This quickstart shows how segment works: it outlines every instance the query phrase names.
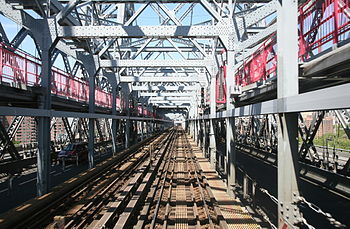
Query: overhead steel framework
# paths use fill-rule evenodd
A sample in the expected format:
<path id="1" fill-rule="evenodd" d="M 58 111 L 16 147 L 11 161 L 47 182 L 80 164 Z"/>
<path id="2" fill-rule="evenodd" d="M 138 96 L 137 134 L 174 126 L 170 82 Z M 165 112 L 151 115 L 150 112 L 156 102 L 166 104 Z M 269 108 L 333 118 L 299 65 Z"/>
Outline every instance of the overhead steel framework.
<path id="1" fill-rule="evenodd" d="M 0 81 L 6 92 L 0 95 L 4 100 L 0 107 L 0 116 L 32 116 L 36 118 L 38 146 L 37 160 L 38 174 L 37 180 L 38 194 L 43 195 L 49 191 L 50 156 L 50 127 L 54 117 L 75 118 L 73 123 L 65 122 L 68 132 L 66 137 L 74 140 L 73 127 L 84 122 L 89 148 L 89 167 L 94 167 L 95 138 L 102 133 L 95 123 L 105 118 L 115 150 L 118 135 L 123 137 L 126 148 L 130 145 L 132 132 L 136 129 L 143 135 L 172 122 L 165 116 L 176 111 L 185 119 L 188 131 L 203 148 L 213 167 L 223 164 L 227 179 L 227 185 L 231 195 L 237 195 L 239 168 L 237 158 L 241 145 L 239 137 L 256 134 L 275 155 L 278 176 L 277 180 L 278 228 L 308 225 L 299 208 L 302 195 L 300 188 L 300 151 L 309 152 L 312 141 L 311 127 L 303 130 L 298 126 L 299 112 L 335 110 L 345 130 L 349 133 L 347 111 L 350 107 L 350 87 L 346 66 L 350 61 L 348 40 L 350 24 L 349 2 L 341 0 L 324 1 L 320 0 L 297 1 L 287 0 L 224 0 L 172 0 L 168 1 L 116 0 L 52 0 L 48 1 L 0 0 L 0 13 L 22 27 L 11 41 L 0 23 L 1 48 Z M 18 49 L 20 45 L 27 36 L 32 37 L 39 55 L 38 59 Z M 218 135 L 220 129 L 225 140 L 224 154 L 219 154 Z M 23 100 L 35 91 L 34 105 L 29 107 L 23 106 Z M 59 54 L 63 59 L 65 72 L 53 67 Z M 7 147 L 12 135 L 3 130 L 2 148 Z M 303 134 L 304 146 L 299 151 L 298 132 Z M 193 15 L 199 12 L 202 19 L 193 23 Z M 155 20 L 148 21 L 145 12 L 154 15 Z M 20 96 L 13 88 L 22 89 Z M 72 66 L 68 58 L 75 60 Z M 8 95 L 16 97 L 12 102 Z M 11 151 L 13 158 L 19 157 Z M 186 111 L 186 118 L 180 114 Z"/>

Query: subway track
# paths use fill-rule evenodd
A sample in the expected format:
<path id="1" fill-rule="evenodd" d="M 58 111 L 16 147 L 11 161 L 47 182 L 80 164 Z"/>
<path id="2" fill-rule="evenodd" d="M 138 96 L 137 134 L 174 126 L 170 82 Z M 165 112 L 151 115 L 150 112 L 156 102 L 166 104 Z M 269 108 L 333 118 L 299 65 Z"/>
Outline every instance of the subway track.
<path id="1" fill-rule="evenodd" d="M 183 130 L 174 128 L 132 147 L 110 161 L 106 161 L 68 181 L 50 193 L 32 200 L 0 216 L 0 228 L 120 228 L 172 228 L 176 229 L 195 228 L 230 228 L 225 220 L 218 204 L 198 161 L 194 150 L 187 136 Z"/>
<path id="2" fill-rule="evenodd" d="M 91 225 L 108 204 L 116 200 L 120 201 L 120 207 L 115 210 L 122 208 L 131 196 L 137 186 L 143 178 L 148 175 L 150 149 L 152 148 L 154 157 L 157 157 L 164 152 L 167 143 L 172 136 L 174 131 L 172 130 L 164 133 L 156 137 L 152 137 L 122 152 L 116 156 L 101 163 L 94 168 L 82 173 L 75 177 L 54 188 L 52 192 L 24 203 L 24 204 L 5 213 L 0 216 L 0 228 L 84 228 L 90 227 Z M 135 184 L 129 185 L 131 181 Z M 138 176 L 140 179 L 133 179 Z M 125 190 L 129 190 L 128 194 Z"/>
<path id="3" fill-rule="evenodd" d="M 188 139 L 183 131 L 179 131 L 175 141 L 169 149 L 169 154 L 164 162 L 163 168 L 160 172 L 159 178 L 154 181 L 152 190 L 147 197 L 146 203 L 143 209 L 138 223 L 137 228 L 174 228 L 178 229 L 193 228 L 227 228 L 227 225 L 223 218 L 219 208 L 215 206 L 213 195 L 207 184 L 201 174 L 201 171 L 190 146 Z"/>

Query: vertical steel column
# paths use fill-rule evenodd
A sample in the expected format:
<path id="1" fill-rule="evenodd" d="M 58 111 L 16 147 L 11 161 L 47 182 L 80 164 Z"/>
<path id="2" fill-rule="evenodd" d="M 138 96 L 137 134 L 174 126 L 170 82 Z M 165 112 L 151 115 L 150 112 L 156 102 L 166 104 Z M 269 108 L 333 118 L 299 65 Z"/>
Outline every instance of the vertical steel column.
<path id="1" fill-rule="evenodd" d="M 202 120 L 203 133 L 202 138 L 203 138 L 202 143 L 203 141 L 202 150 L 204 155 L 206 155 L 206 150 L 207 152 L 206 145 L 206 134 L 207 136 L 206 129 L 206 121 L 207 120 L 203 119 Z"/>
<path id="2" fill-rule="evenodd" d="M 196 123 L 197 133 L 196 131 L 197 139 L 197 145 L 200 146 L 200 133 L 201 133 L 199 120 L 197 119 L 196 118 Z M 198 114 L 197 117 L 198 119 Z"/>
<path id="3" fill-rule="evenodd" d="M 116 119 L 112 119 L 112 151 L 113 155 L 115 155 L 117 151 L 117 121 Z M 114 84 L 112 84 L 112 115 L 116 115 L 117 113 L 116 98 L 117 100 L 117 86 L 114 82 Z"/>
<path id="4" fill-rule="evenodd" d="M 202 119 L 199 119 L 199 114 L 197 118 L 198 133 L 198 140 L 197 140 L 199 148 L 202 148 L 202 136 L 203 132 L 202 127 Z"/>
<path id="5" fill-rule="evenodd" d="M 185 125 L 186 123 L 186 128 L 187 134 L 190 134 L 190 121 L 188 120 L 186 120 Z"/>
<path id="6" fill-rule="evenodd" d="M 37 166 L 37 195 L 40 196 L 48 193 L 50 185 L 50 171 L 51 167 L 50 148 L 51 142 L 50 125 L 51 121 L 50 117 L 38 117 L 38 143 Z M 39 107 L 42 109 L 51 109 L 51 68 L 52 62 L 51 64 L 52 51 L 51 47 L 52 43 L 51 40 L 51 36 L 47 30 L 44 31 L 42 46 L 42 60 L 41 81 L 41 85 L 44 90 L 40 103 Z"/>
<path id="7" fill-rule="evenodd" d="M 96 55 L 79 53 L 78 57 L 84 64 L 84 68 L 88 74 L 89 78 L 89 113 L 94 113 L 95 111 L 95 79 L 97 72 L 97 70 L 100 68 L 97 66 L 98 62 L 98 58 Z M 95 129 L 95 119 L 93 118 L 89 118 L 88 129 L 88 154 L 89 168 L 95 167 L 94 166 L 94 151 Z"/>
<path id="8" fill-rule="evenodd" d="M 95 130 L 95 119 L 93 118 L 89 118 L 88 129 L 88 154 L 89 168 L 93 168 L 95 164 L 94 163 L 94 150 Z M 90 73 L 89 76 L 89 113 L 94 113 L 95 109 L 95 75 Z"/>
<path id="9" fill-rule="evenodd" d="M 193 136 L 195 144 L 196 142 L 198 137 L 197 134 L 198 131 L 196 130 L 198 129 L 197 126 L 197 120 L 195 119 L 193 121 L 194 132 L 194 136 Z M 193 117 L 195 118 L 197 117 Z"/>
<path id="10" fill-rule="evenodd" d="M 127 84 L 124 84 L 123 89 L 125 102 L 125 106 L 127 119 L 125 121 L 125 148 L 128 148 L 130 145 L 130 118 L 129 120 L 130 115 L 129 100 L 130 93 L 129 88 Z"/>
<path id="11" fill-rule="evenodd" d="M 295 202 L 297 197 L 299 196 L 298 179 L 298 117 L 297 113 L 280 113 L 278 120 L 278 199 L 279 203 L 278 208 L 278 228 L 294 227 L 301 215 Z M 290 0 L 281 0 L 277 10 L 277 45 L 278 49 L 277 88 L 277 95 L 280 100 L 278 106 L 282 109 L 284 106 L 283 98 L 298 94 L 298 38 L 297 30 L 298 26 L 297 17 L 297 9 L 298 1 Z"/>
<path id="12" fill-rule="evenodd" d="M 191 137 L 194 139 L 195 132 L 194 127 L 194 120 L 191 120 Z"/>
<path id="13" fill-rule="evenodd" d="M 210 123 L 209 144 L 210 143 L 209 147 L 210 159 L 211 166 L 214 168 L 216 168 L 216 142 L 214 128 L 214 119 L 211 118 L 209 121 Z M 211 72 L 211 76 L 210 93 L 210 114 L 211 116 L 215 116 L 216 112 L 216 75 L 213 68 Z"/>
<path id="14" fill-rule="evenodd" d="M 151 121 L 149 120 L 146 122 L 147 136 L 150 136 L 151 134 Z"/>
<path id="15" fill-rule="evenodd" d="M 235 117 L 226 118 L 226 147 L 225 164 L 227 175 L 227 185 L 228 189 L 227 190 L 230 195 L 234 196 L 235 187 L 236 181 L 236 170 L 235 166 L 236 160 L 236 151 L 234 139 L 235 131 Z M 231 95 L 232 91 L 235 86 L 234 77 L 234 72 L 235 58 L 233 48 L 233 41 L 231 40 L 231 44 L 228 48 L 231 50 L 227 50 L 227 57 L 226 80 L 226 110 L 230 110 L 234 108 L 234 106 L 231 101 Z"/>
<path id="16" fill-rule="evenodd" d="M 141 141 L 144 140 L 144 121 L 142 120 L 140 124 L 141 126 Z M 144 115 L 144 104 L 142 101 L 141 106 L 142 110 L 141 108 L 142 112 L 142 117 L 144 117 L 143 113 Z"/>
<path id="17" fill-rule="evenodd" d="M 153 104 L 151 107 L 152 114 L 152 118 L 151 116 L 152 120 L 151 123 L 152 121 L 152 133 L 154 133 L 156 129 L 156 126 L 155 121 L 153 115 L 155 114 L 155 110 Z"/>
<path id="18" fill-rule="evenodd" d="M 128 148 L 130 145 L 130 115 L 129 98 L 130 94 L 129 92 L 129 88 L 127 88 L 125 95 L 125 99 L 126 113 L 127 119 L 125 121 L 125 148 Z"/>

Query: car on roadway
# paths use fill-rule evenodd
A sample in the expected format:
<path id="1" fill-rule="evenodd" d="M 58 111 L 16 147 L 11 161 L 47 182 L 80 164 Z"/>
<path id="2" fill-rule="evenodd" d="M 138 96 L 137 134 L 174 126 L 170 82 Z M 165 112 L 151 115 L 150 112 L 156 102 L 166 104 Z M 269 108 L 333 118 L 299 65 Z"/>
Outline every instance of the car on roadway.
<path id="1" fill-rule="evenodd" d="M 79 143 L 71 143 L 66 146 L 58 153 L 58 157 L 57 158 L 60 163 L 62 163 L 63 159 L 66 162 L 72 161 L 75 162 L 86 161 L 88 158 L 88 150 L 87 143 L 85 142 L 81 142 Z"/>

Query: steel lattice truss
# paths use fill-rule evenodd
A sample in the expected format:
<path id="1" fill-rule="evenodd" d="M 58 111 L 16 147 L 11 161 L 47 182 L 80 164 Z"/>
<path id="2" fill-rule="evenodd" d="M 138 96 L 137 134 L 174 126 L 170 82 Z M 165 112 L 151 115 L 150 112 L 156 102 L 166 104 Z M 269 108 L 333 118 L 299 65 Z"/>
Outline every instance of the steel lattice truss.
<path id="1" fill-rule="evenodd" d="M 35 1 L 1 0 L 0 12 L 23 27 L 12 43 L 17 48 L 27 35 L 31 36 L 37 44 L 39 51 L 44 45 L 44 37 L 48 36 L 50 47 L 54 49 L 52 57 L 52 63 L 58 55 L 62 55 L 67 71 L 74 76 L 80 67 L 87 81 L 90 74 L 95 76 L 97 85 L 107 91 L 113 90 L 113 85 L 119 84 L 123 87 L 128 86 L 129 91 L 136 91 L 135 95 L 139 96 L 139 102 L 156 105 L 160 108 L 172 108 L 176 107 L 197 108 L 200 104 L 200 89 L 204 87 L 209 89 L 209 85 L 214 83 L 218 68 L 224 64 L 227 58 L 224 51 L 235 49 L 236 60 L 233 65 L 239 66 L 243 60 L 256 50 L 259 44 L 276 31 L 275 21 L 276 1 L 210 1 L 206 0 L 188 1 L 133 1 L 81 1 L 77 0 L 67 1 Z M 199 7 L 204 12 L 203 21 L 192 23 L 194 14 L 198 11 Z M 154 25 L 149 25 L 145 22 L 150 14 L 158 24 Z M 75 66 L 70 66 L 66 56 L 74 57 L 76 61 Z M 33 11 L 37 14 L 39 19 L 33 18 Z M 192 114 L 196 113 L 198 109 L 193 109 Z M 149 13 L 144 16 L 145 11 Z"/>

